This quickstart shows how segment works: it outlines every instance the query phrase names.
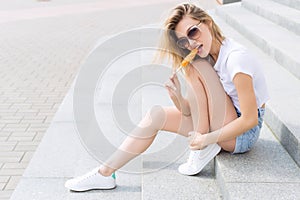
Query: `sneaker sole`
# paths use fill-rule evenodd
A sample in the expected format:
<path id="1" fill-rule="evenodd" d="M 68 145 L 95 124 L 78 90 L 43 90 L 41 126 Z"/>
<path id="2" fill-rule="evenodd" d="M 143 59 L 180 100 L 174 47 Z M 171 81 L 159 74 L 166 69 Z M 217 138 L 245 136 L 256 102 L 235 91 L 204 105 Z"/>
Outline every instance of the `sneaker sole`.
<path id="1" fill-rule="evenodd" d="M 74 189 L 69 189 L 70 191 L 75 192 L 85 192 L 95 190 L 111 190 L 116 188 L 118 186 L 113 186 L 115 187 L 111 187 L 103 188 L 104 187 L 100 188 L 95 188 L 81 189 L 78 190 Z"/>

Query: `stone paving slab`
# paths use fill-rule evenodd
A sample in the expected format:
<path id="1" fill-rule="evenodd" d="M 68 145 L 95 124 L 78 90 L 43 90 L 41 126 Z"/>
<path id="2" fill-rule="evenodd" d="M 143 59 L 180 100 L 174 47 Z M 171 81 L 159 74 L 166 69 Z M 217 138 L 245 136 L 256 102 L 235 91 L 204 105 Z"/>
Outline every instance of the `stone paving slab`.
<path id="1" fill-rule="evenodd" d="M 60 200 L 69 199 L 80 200 L 85 199 L 89 200 L 98 199 L 131 199 L 138 200 L 142 199 L 141 196 L 141 187 L 138 183 L 140 182 L 140 177 L 136 175 L 129 175 L 131 176 L 122 175 L 123 179 L 118 178 L 117 184 L 118 184 L 117 188 L 113 190 L 96 190 L 85 192 L 71 192 L 67 190 L 64 186 L 64 184 L 67 179 L 65 178 L 23 178 L 20 182 L 12 196 L 10 200 L 37 199 L 55 199 Z"/>
<path id="2" fill-rule="evenodd" d="M 248 197 L 245 199 L 264 199 L 267 197 L 274 196 L 276 200 L 284 197 L 291 200 L 295 196 L 299 197 L 299 192 L 295 191 L 291 194 L 291 187 L 294 188 L 298 187 L 300 183 L 300 169 L 294 161 L 277 140 L 265 124 L 263 126 L 260 137 L 254 148 L 249 152 L 244 154 L 236 155 L 225 154 L 225 153 L 219 155 L 216 160 L 216 166 L 217 180 L 225 199 L 237 199 L 242 192 L 242 197 Z M 280 187 L 280 190 L 275 190 L 274 187 Z"/>
<path id="3" fill-rule="evenodd" d="M 199 176 L 184 176 L 180 174 L 175 170 L 164 169 L 154 173 L 155 174 L 145 174 L 143 177 L 143 199 L 160 199 L 164 200 L 175 199 L 177 200 L 182 199 L 221 199 L 218 191 L 216 183 L 214 178 L 209 176 L 204 178 Z"/>
<path id="4" fill-rule="evenodd" d="M 79 174 L 94 166 L 98 164 L 97 162 L 91 159 L 91 155 L 88 154 L 83 147 L 78 137 L 73 123 L 68 123 L 53 123 L 52 124 L 45 135 L 29 165 L 24 173 L 23 177 L 72 177 L 75 173 Z M 85 169 L 80 169 L 82 167 Z"/>
<path id="5" fill-rule="evenodd" d="M 217 165 L 222 171 L 222 175 L 227 182 L 273 182 L 277 183 L 296 182 L 300 182 L 300 169 L 290 156 L 284 149 L 265 124 L 262 129 L 260 137 L 258 141 L 253 150 L 248 153 L 239 155 L 222 154 L 222 156 L 218 156 L 217 161 Z"/>
<path id="6" fill-rule="evenodd" d="M 293 8 L 300 10 L 300 1 L 298 0 L 291 0 L 287 1 L 277 0 L 272 0 L 274 1 L 290 7 Z"/>
<path id="7" fill-rule="evenodd" d="M 233 200 L 238 200 L 242 199 L 247 200 L 252 200 L 256 199 L 259 200 L 263 199 L 282 200 L 295 200 L 299 199 L 300 195 L 299 188 L 300 184 L 298 183 L 283 183 L 285 184 L 279 183 L 228 183 L 228 193 L 230 193 L 230 198 L 227 198 Z"/>
<path id="8" fill-rule="evenodd" d="M 221 199 L 215 180 L 214 160 L 209 163 L 199 174 L 192 176 L 185 176 L 178 173 L 177 169 L 180 164 L 186 162 L 189 152 L 187 149 L 177 160 L 169 164 L 164 157 L 159 154 L 146 159 L 143 156 L 143 167 L 144 169 L 142 190 L 143 192 L 143 199 L 162 199 L 166 200 L 171 199 Z M 162 166 L 166 166 L 167 167 L 159 168 Z M 176 196 L 174 193 L 176 190 Z"/>
<path id="9" fill-rule="evenodd" d="M 70 122 L 53 122 L 45 135 L 28 167 L 22 178 L 11 199 L 34 199 L 53 199 L 53 194 L 56 199 L 62 199 L 66 198 L 75 199 L 81 199 L 83 198 L 88 199 L 102 198 L 111 199 L 120 199 L 124 198 L 129 199 L 141 199 L 141 175 L 128 174 L 122 171 L 122 169 L 116 173 L 118 187 L 116 190 L 108 191 L 94 191 L 83 194 L 70 192 L 63 185 L 67 179 L 80 175 L 99 165 L 99 162 L 94 159 L 83 147 L 74 128 L 74 123 Z M 58 112 L 57 115 L 65 113 L 62 112 Z M 35 188 L 39 188 L 38 192 Z"/>

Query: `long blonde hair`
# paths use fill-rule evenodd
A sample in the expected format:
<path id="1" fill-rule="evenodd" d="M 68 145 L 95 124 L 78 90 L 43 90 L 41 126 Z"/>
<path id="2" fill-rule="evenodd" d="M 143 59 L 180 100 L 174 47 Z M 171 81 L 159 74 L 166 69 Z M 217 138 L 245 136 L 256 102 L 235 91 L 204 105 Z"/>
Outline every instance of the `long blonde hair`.
<path id="1" fill-rule="evenodd" d="M 221 44 L 225 38 L 221 32 L 220 28 L 216 25 L 214 21 L 205 11 L 198 7 L 193 4 L 186 3 L 177 5 L 174 9 L 172 9 L 171 13 L 167 19 L 164 24 L 164 29 L 162 37 L 160 41 L 160 49 L 158 57 L 159 60 L 163 60 L 166 57 L 172 60 L 174 69 L 178 67 L 182 61 L 185 56 L 189 53 L 189 50 L 178 47 L 176 43 L 177 39 L 178 39 L 175 33 L 175 28 L 179 22 L 183 19 L 184 16 L 188 16 L 203 23 L 208 24 L 211 22 L 211 28 L 209 28 L 211 32 L 213 39 L 214 40 Z"/>

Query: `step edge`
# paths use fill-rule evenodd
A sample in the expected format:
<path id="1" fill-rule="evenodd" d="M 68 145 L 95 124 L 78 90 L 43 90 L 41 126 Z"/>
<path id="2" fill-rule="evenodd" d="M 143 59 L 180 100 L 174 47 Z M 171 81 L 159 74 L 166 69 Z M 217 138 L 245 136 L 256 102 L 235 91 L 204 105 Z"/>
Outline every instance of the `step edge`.
<path id="1" fill-rule="evenodd" d="M 245 0 L 243 1 L 242 2 L 242 6 L 248 10 L 275 23 L 282 27 L 287 29 L 288 30 L 292 31 L 297 34 L 300 34 L 300 23 L 295 20 L 291 17 L 288 17 L 277 12 L 279 10 L 275 10 L 275 12 L 272 12 L 272 10 L 265 7 L 264 6 L 263 4 L 262 6 L 255 1 Z M 294 9 L 291 8 L 281 4 L 284 8 L 287 11 L 291 10 L 291 12 L 296 9 Z M 299 14 L 300 17 L 300 12 L 297 10 L 298 13 L 294 12 L 294 14 Z M 274 4 L 278 4 L 280 3 L 274 2 Z"/>
<path id="2" fill-rule="evenodd" d="M 290 0 L 287 2 L 288 1 L 276 0 L 271 0 L 273 1 L 286 6 L 297 9 L 298 10 L 300 10 L 300 1 L 298 0 Z M 291 5 L 292 4 L 294 5 Z"/>
<path id="3" fill-rule="evenodd" d="M 282 51 L 272 45 L 272 42 L 270 42 L 249 30 L 243 26 L 241 26 L 241 23 L 236 21 L 235 17 L 233 17 L 227 13 L 229 11 L 224 11 L 224 9 L 223 8 L 227 9 L 229 8 L 236 7 L 241 4 L 234 3 L 234 5 L 227 5 L 224 7 L 218 8 L 216 10 L 216 15 L 221 18 L 228 24 L 235 27 L 235 30 L 246 37 L 254 44 L 259 48 L 261 49 L 268 55 L 299 79 L 300 79 L 300 70 L 297 70 L 297 68 L 300 64 L 300 61 L 290 58 L 292 57 L 287 54 L 283 52 L 288 52 L 286 51 Z M 256 15 L 258 17 L 263 18 L 257 15 Z M 254 13 L 252 14 L 255 15 Z M 285 59 L 280 59 L 283 58 Z"/>
<path id="4" fill-rule="evenodd" d="M 300 167 L 300 141 L 295 135 L 283 121 L 280 117 L 280 116 L 275 114 L 272 110 L 272 109 L 267 106 L 266 109 L 266 113 L 268 113 L 265 117 L 264 121 L 268 126 L 268 127 L 272 132 L 276 138 L 288 153 L 297 165 Z"/>

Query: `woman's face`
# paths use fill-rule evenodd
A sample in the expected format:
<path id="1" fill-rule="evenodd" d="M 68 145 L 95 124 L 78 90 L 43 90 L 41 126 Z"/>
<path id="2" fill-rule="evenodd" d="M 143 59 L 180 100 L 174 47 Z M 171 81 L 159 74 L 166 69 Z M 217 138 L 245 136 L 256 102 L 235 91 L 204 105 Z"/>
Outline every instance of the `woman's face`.
<path id="1" fill-rule="evenodd" d="M 182 38 L 183 37 L 187 38 L 188 32 L 189 34 L 190 29 L 198 25 L 198 28 L 200 29 L 200 33 L 199 38 L 198 38 L 194 40 L 189 39 L 190 44 L 188 48 L 190 50 L 195 49 L 193 48 L 198 48 L 198 55 L 203 58 L 205 58 L 210 53 L 212 44 L 212 36 L 209 30 L 209 26 L 202 22 L 199 26 L 198 24 L 201 23 L 197 20 L 193 19 L 192 18 L 188 16 L 184 16 L 182 20 L 179 22 L 175 28 L 176 35 L 178 39 Z"/>

